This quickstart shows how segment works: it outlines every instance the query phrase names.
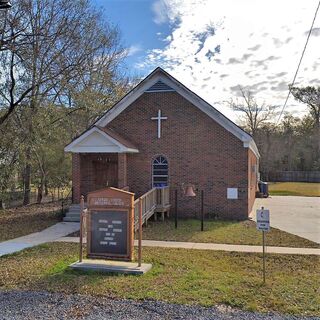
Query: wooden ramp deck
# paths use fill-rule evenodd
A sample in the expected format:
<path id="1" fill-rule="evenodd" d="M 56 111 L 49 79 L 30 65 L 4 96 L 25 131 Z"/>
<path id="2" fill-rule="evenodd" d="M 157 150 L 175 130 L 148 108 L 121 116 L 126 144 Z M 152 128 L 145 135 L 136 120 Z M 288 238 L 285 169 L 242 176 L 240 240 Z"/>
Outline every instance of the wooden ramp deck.
<path id="1" fill-rule="evenodd" d="M 153 215 L 156 221 L 157 217 L 157 214 L 160 213 L 163 221 L 164 219 L 164 215 L 166 212 L 169 216 L 170 205 L 169 200 L 169 187 L 164 187 L 162 188 L 154 188 L 150 190 L 139 198 L 134 201 L 134 210 L 135 228 L 135 232 L 139 227 L 139 215 L 140 201 L 142 204 L 142 224 L 146 225 L 148 221 Z"/>

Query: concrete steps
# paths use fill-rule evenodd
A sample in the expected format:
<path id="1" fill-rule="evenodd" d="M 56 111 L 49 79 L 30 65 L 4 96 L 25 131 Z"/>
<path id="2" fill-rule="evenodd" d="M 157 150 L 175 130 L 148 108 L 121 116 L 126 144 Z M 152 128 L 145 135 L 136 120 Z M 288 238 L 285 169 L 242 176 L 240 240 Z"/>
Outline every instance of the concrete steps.
<path id="1" fill-rule="evenodd" d="M 80 222 L 80 204 L 72 204 L 69 208 L 69 209 L 64 218 L 63 219 L 64 222 Z M 85 207 L 86 209 L 86 205 L 85 203 Z"/>

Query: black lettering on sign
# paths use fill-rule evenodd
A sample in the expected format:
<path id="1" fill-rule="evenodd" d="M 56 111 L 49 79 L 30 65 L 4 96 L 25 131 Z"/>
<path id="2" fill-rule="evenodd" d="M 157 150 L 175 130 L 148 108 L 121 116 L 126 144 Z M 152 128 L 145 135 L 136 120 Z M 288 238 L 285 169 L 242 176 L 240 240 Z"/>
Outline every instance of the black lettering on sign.
<path id="1" fill-rule="evenodd" d="M 91 254 L 105 254 L 106 256 L 115 254 L 118 255 L 126 255 L 128 248 L 127 234 L 128 222 L 128 211 L 107 211 L 91 211 Z"/>

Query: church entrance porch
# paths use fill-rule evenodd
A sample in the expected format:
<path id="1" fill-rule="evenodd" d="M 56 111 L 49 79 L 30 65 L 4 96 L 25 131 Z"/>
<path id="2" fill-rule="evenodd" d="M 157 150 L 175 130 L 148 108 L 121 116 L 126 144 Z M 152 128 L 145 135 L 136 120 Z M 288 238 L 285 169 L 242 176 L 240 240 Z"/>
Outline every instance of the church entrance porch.
<path id="1" fill-rule="evenodd" d="M 86 197 L 89 192 L 109 187 L 123 188 L 127 187 L 127 155 L 124 153 L 81 153 L 81 154 L 72 154 L 73 162 L 73 170 L 72 174 L 73 178 L 73 203 L 80 203 L 80 196 L 84 195 L 86 200 Z"/>
<path id="2" fill-rule="evenodd" d="M 73 197 L 73 203 L 79 203 L 81 195 L 87 196 L 89 192 L 101 189 L 107 187 L 112 187 L 123 188 L 127 187 L 127 154 L 136 154 L 140 151 L 130 142 L 123 138 L 114 131 L 103 127 L 93 126 L 84 133 L 65 148 L 65 151 L 72 153 L 72 175 L 73 187 L 72 191 Z"/>

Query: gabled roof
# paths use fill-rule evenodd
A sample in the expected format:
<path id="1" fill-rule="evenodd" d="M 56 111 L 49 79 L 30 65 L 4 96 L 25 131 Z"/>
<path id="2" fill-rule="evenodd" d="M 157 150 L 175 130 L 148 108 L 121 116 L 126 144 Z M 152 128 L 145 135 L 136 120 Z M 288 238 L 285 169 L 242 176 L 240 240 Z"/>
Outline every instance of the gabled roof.
<path id="1" fill-rule="evenodd" d="M 137 149 L 135 145 L 129 141 L 125 139 L 113 130 L 104 127 L 96 126 L 99 129 L 104 132 L 111 137 L 117 141 L 124 146 L 131 149 Z"/>
<path id="2" fill-rule="evenodd" d="M 212 106 L 177 80 L 161 68 L 159 67 L 152 72 L 134 88 L 100 118 L 95 122 L 95 126 L 104 127 L 119 115 L 123 111 L 144 93 L 154 92 L 154 88 L 158 87 L 160 82 L 162 88 L 170 88 L 170 91 L 175 91 L 201 110 L 223 127 L 242 141 L 244 147 L 249 148 L 254 152 L 257 157 L 260 157 L 257 147 L 252 137 L 246 132 Z"/>
<path id="3" fill-rule="evenodd" d="M 135 153 L 139 152 L 137 148 L 130 142 L 121 137 L 121 136 L 112 130 L 104 128 L 97 126 L 92 127 L 70 143 L 70 144 L 66 146 L 64 150 L 67 152 L 78 153 Z"/>

